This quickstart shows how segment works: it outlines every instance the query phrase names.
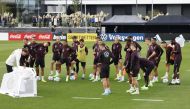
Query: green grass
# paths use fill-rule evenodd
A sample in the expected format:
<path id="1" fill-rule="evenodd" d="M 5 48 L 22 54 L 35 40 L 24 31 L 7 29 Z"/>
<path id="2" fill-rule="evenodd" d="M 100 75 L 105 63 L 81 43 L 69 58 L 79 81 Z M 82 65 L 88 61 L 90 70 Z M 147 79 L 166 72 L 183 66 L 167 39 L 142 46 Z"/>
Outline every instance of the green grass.
<path id="1" fill-rule="evenodd" d="M 131 95 L 124 92 L 129 88 L 128 82 L 120 83 L 113 80 L 114 76 L 114 71 L 115 71 L 113 66 L 111 66 L 111 88 L 113 93 L 109 96 L 101 96 L 102 90 L 103 92 L 101 82 L 95 83 L 90 82 L 92 81 L 86 80 L 81 80 L 79 79 L 75 81 L 71 81 L 68 83 L 62 80 L 62 81 L 58 83 L 49 81 L 48 83 L 44 83 L 38 82 L 38 95 L 43 97 L 41 98 L 20 98 L 16 99 L 5 95 L 0 95 L 0 109 L 180 109 L 178 108 L 185 109 L 190 109 L 190 73 L 188 70 L 190 69 L 189 64 L 190 59 L 189 52 L 190 44 L 186 42 L 186 46 L 183 49 L 183 58 L 182 65 L 180 70 L 181 76 L 181 86 L 169 86 L 161 82 L 154 84 L 154 87 L 147 91 L 141 91 L 140 95 Z M 1 67 L 0 76 L 0 80 L 6 71 L 4 62 L 9 55 L 14 49 L 22 47 L 22 42 L 4 42 L 0 41 L 0 69 Z M 87 61 L 87 73 L 89 74 L 92 70 L 93 57 L 92 54 L 92 43 L 88 42 L 87 45 L 89 49 L 89 53 Z M 50 69 L 51 56 L 52 55 L 50 51 L 46 57 L 46 68 L 45 70 L 46 74 L 46 78 L 49 73 Z M 165 55 L 163 55 L 159 68 L 160 77 L 164 75 L 165 69 L 164 65 Z M 72 97 L 93 97 L 104 98 L 100 100 L 86 100 L 72 99 Z M 131 100 L 134 99 L 160 99 L 165 101 L 163 102 L 158 102 L 136 101 Z M 143 48 L 141 55 L 145 56 L 146 51 L 147 47 L 142 42 L 141 44 Z M 140 87 L 144 83 L 142 79 L 140 82 Z M 63 72 L 65 75 L 65 66 Z M 108 45 L 111 46 L 111 44 L 109 41 Z M 172 73 L 173 68 L 171 68 Z M 66 76 L 62 75 L 64 78 Z M 124 51 L 123 56 L 124 58 Z"/>

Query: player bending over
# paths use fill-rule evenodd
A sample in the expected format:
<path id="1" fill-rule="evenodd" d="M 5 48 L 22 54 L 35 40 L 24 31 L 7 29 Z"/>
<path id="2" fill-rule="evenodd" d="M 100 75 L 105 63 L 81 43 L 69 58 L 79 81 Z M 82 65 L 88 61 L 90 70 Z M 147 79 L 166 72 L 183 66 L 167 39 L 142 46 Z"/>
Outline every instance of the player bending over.
<path id="1" fill-rule="evenodd" d="M 162 48 L 166 49 L 165 50 L 166 56 L 166 63 L 165 61 L 166 67 L 166 71 L 165 75 L 160 79 L 163 79 L 163 83 L 164 81 L 167 82 L 168 82 L 168 78 L 170 70 L 170 65 L 173 65 L 174 63 L 174 54 L 172 54 L 173 49 L 174 49 L 171 44 L 167 44 L 164 40 L 161 44 Z"/>
<path id="2" fill-rule="evenodd" d="M 7 73 L 9 73 L 13 71 L 13 67 L 16 62 L 16 65 L 17 67 L 22 66 L 26 66 L 26 62 L 27 62 L 25 58 L 22 57 L 27 57 L 29 54 L 28 49 L 24 48 L 22 49 L 18 49 L 14 50 L 8 58 L 5 63 L 6 63 Z"/>
<path id="3" fill-rule="evenodd" d="M 61 65 L 65 63 L 66 63 L 66 68 L 67 72 L 66 76 L 67 74 L 66 78 L 66 82 L 70 81 L 69 80 L 70 72 L 71 61 L 70 63 L 71 57 L 71 55 L 73 51 L 72 47 L 69 46 L 66 40 L 65 40 L 62 42 L 63 46 L 61 50 L 61 57 L 59 61 L 57 62 L 56 66 L 56 70 L 57 74 L 60 74 L 56 76 L 54 80 L 59 81 L 60 80 L 60 76 L 59 78 L 61 71 Z"/>
<path id="4" fill-rule="evenodd" d="M 149 88 L 148 89 L 149 80 L 149 76 L 154 68 L 155 66 L 153 62 L 148 60 L 144 58 L 139 58 L 140 66 L 140 68 L 143 70 L 144 74 L 144 78 L 145 84 L 142 88 L 141 86 L 141 90 L 148 90 Z"/>

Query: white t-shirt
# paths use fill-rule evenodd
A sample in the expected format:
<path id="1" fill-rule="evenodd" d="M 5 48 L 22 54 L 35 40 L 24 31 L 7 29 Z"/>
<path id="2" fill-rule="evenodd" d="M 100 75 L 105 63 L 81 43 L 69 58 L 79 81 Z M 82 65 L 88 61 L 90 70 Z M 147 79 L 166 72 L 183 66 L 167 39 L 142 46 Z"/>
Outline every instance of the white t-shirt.
<path id="1" fill-rule="evenodd" d="M 12 66 L 14 66 L 15 62 L 17 67 L 20 66 L 20 61 L 22 50 L 23 49 L 17 49 L 13 51 L 11 55 L 10 55 L 6 61 L 6 64 Z"/>

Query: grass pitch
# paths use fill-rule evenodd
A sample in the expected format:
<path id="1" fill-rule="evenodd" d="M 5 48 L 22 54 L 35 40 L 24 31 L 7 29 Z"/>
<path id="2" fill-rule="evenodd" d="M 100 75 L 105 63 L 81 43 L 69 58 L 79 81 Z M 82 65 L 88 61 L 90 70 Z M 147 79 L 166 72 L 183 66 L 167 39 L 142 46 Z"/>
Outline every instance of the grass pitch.
<path id="1" fill-rule="evenodd" d="M 93 83 L 87 79 L 88 75 L 92 72 L 93 57 L 92 52 L 92 48 L 93 42 L 87 42 L 86 44 L 89 49 L 89 54 L 87 57 L 87 72 L 86 79 L 84 80 L 79 79 L 75 81 L 69 81 L 67 84 L 65 81 L 65 67 L 63 67 L 62 76 L 62 81 L 58 83 L 56 82 L 49 81 L 46 83 L 38 82 L 38 96 L 42 97 L 30 98 L 19 98 L 15 99 L 4 95 L 0 95 L 0 109 L 180 109 L 178 108 L 185 109 L 190 109 L 190 69 L 189 65 L 190 58 L 189 54 L 190 44 L 186 43 L 185 47 L 182 50 L 183 55 L 183 59 L 180 71 L 181 75 L 181 86 L 168 86 L 167 84 L 163 84 L 161 80 L 157 83 L 153 84 L 155 85 L 147 91 L 140 91 L 140 95 L 130 95 L 125 92 L 129 87 L 128 82 L 119 83 L 113 80 L 115 70 L 112 64 L 111 69 L 111 88 L 113 93 L 109 96 L 102 96 L 101 94 L 103 91 L 101 82 Z M 5 61 L 14 49 L 21 48 L 23 44 L 22 41 L 18 42 L 13 42 L 1 41 L 0 44 L 0 81 L 3 75 L 6 71 L 5 65 Z M 50 51 L 46 56 L 46 68 L 45 70 L 46 78 L 50 71 L 50 64 L 52 57 L 51 49 L 48 50 Z M 165 54 L 164 54 L 160 63 L 159 70 L 159 77 L 163 76 L 165 71 L 165 66 L 164 62 L 165 58 Z M 146 53 L 147 47 L 145 44 L 141 43 L 143 48 L 141 54 L 143 58 Z M 72 97 L 100 98 L 102 99 L 76 99 Z M 140 86 L 144 85 L 143 78 L 140 82 Z M 172 75 L 173 65 L 171 68 L 170 75 Z M 136 101 L 133 99 L 139 99 L 143 101 Z M 111 42 L 106 43 L 111 47 Z M 124 58 L 124 51 L 123 54 L 123 60 Z M 121 44 L 124 46 L 124 43 Z"/>

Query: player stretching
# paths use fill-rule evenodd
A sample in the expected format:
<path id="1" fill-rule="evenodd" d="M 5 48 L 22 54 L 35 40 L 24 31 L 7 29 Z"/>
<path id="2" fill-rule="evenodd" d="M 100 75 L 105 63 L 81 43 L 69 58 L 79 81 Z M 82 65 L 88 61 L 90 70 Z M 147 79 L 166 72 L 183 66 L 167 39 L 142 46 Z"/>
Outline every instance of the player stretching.
<path id="1" fill-rule="evenodd" d="M 115 67 L 116 71 L 116 76 L 115 80 L 120 80 L 121 82 L 124 81 L 124 78 L 120 79 L 122 71 L 121 72 L 122 68 L 122 57 L 121 53 L 122 47 L 121 42 L 120 44 L 119 39 L 120 38 L 116 37 L 114 43 L 112 45 L 112 53 L 114 56 L 115 57 L 114 62 Z"/>
<path id="2" fill-rule="evenodd" d="M 77 51 L 77 55 L 76 70 L 77 75 L 79 71 L 79 64 L 80 62 L 83 69 L 82 79 L 85 79 L 86 67 L 85 69 L 86 65 L 86 57 L 88 54 L 88 49 L 85 45 L 84 43 L 84 39 L 80 39 L 79 43 L 80 41 L 80 45 L 78 45 Z"/>
<path id="3" fill-rule="evenodd" d="M 174 72 L 173 70 L 174 74 L 173 78 L 170 84 L 171 85 L 180 85 L 180 81 L 179 76 L 180 75 L 179 72 L 180 67 L 182 59 L 182 54 L 180 45 L 174 40 L 176 39 L 173 39 L 171 43 L 174 47 L 174 50 L 172 52 L 174 55 Z"/>
<path id="4" fill-rule="evenodd" d="M 61 50 L 63 46 L 64 45 L 60 42 L 60 38 L 58 35 L 56 38 L 56 42 L 52 45 L 52 49 L 53 55 L 50 70 L 51 68 L 50 75 L 51 76 L 53 76 L 54 73 L 53 72 L 54 64 L 58 62 L 60 59 L 61 54 Z M 58 76 L 59 75 L 57 71 L 55 76 Z"/>
<path id="5" fill-rule="evenodd" d="M 71 64 L 70 60 L 71 58 L 71 54 L 73 51 L 72 47 L 69 46 L 66 40 L 63 41 L 63 46 L 61 50 L 61 57 L 59 61 L 60 62 L 57 62 L 56 66 L 56 70 L 58 73 L 59 74 L 56 78 L 56 80 L 59 80 L 59 78 L 61 71 L 61 65 L 65 63 L 66 63 L 67 74 L 66 78 L 66 82 L 70 81 L 69 80 L 70 68 Z"/>
<path id="6" fill-rule="evenodd" d="M 48 46 L 50 46 L 50 42 L 46 42 L 48 43 L 41 43 L 36 45 L 35 50 L 36 54 L 35 52 L 36 56 L 36 60 L 35 64 L 36 66 L 37 80 L 41 80 L 42 82 L 46 82 L 45 78 L 44 77 L 45 60 L 45 56 L 48 52 Z M 41 69 L 41 76 L 39 70 L 39 69 L 39 65 Z"/>
<path id="7" fill-rule="evenodd" d="M 111 61 L 110 63 L 111 58 L 113 59 L 114 57 L 111 52 L 111 51 L 105 48 L 105 44 L 103 43 L 99 45 L 99 46 L 101 50 L 101 52 L 99 54 L 99 61 L 98 65 L 101 65 L 100 78 L 102 78 L 103 82 L 101 83 L 103 83 L 104 93 L 101 95 L 107 95 L 111 94 L 110 86 L 109 75 L 110 71 L 110 67 Z"/>
<path id="8" fill-rule="evenodd" d="M 141 90 L 148 90 L 149 88 L 148 89 L 149 80 L 149 76 L 154 68 L 155 66 L 153 62 L 148 60 L 144 58 L 141 58 L 139 59 L 140 63 L 140 68 L 143 70 L 144 74 L 144 78 L 145 84 L 142 88 L 141 86 Z"/>
<path id="9" fill-rule="evenodd" d="M 164 48 L 166 53 L 166 63 L 165 61 L 166 65 L 166 71 L 165 75 L 160 79 L 164 79 L 167 83 L 168 79 L 168 78 L 170 70 L 170 65 L 173 65 L 174 63 L 174 55 L 172 54 L 173 48 L 171 44 L 167 44 L 164 40 L 161 44 L 162 48 Z"/>

